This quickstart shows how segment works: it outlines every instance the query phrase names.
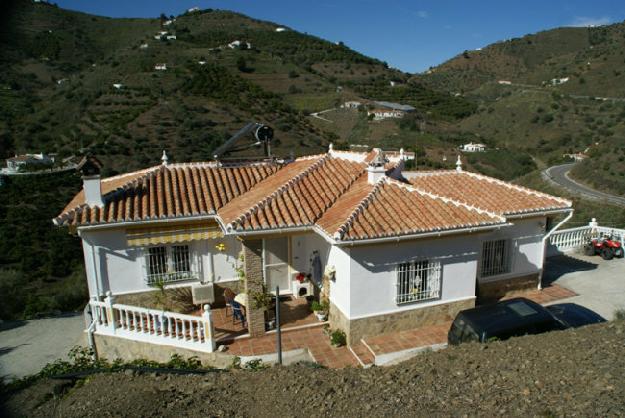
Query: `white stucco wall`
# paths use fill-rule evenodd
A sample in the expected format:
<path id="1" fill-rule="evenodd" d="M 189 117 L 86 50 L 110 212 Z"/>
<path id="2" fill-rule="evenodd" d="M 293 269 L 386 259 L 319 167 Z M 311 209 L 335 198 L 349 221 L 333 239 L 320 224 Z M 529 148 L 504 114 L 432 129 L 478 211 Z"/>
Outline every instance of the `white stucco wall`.
<path id="1" fill-rule="evenodd" d="M 350 267 L 351 281 L 348 313 L 348 317 L 352 319 L 426 307 L 432 305 L 471 298 L 475 296 L 475 281 L 477 270 L 477 259 L 479 251 L 479 241 L 477 235 L 465 236 L 460 237 L 420 240 L 369 246 L 355 246 L 350 249 L 351 256 Z M 440 299 L 430 301 L 399 304 L 395 303 L 397 278 L 395 269 L 398 263 L 426 259 L 440 262 L 442 286 Z"/>
<path id="2" fill-rule="evenodd" d="M 500 239 L 509 239 L 511 247 L 510 257 L 511 268 L 509 273 L 497 276 L 480 279 L 485 281 L 503 279 L 515 276 L 520 276 L 539 272 L 542 268 L 543 261 L 542 256 L 542 239 L 545 234 L 545 229 L 546 217 L 534 217 L 534 218 L 510 220 L 515 224 L 509 227 L 489 233 L 481 235 L 481 242 Z"/>
<path id="3" fill-rule="evenodd" d="M 96 296 L 98 287 L 100 288 L 100 297 L 110 290 L 114 294 L 136 293 L 153 289 L 145 282 L 146 270 L 145 247 L 127 247 L 126 234 L 124 229 L 81 230 L 87 278 L 90 296 Z M 241 244 L 235 237 L 223 237 L 225 238 L 188 242 L 193 270 L 197 272 L 201 281 L 227 282 L 238 279 L 234 266 L 235 261 L 241 249 Z M 222 242 L 225 246 L 225 251 L 218 251 L 215 246 Z M 96 285 L 96 278 L 99 278 L 100 285 Z M 190 283 L 180 281 L 177 285 Z"/>

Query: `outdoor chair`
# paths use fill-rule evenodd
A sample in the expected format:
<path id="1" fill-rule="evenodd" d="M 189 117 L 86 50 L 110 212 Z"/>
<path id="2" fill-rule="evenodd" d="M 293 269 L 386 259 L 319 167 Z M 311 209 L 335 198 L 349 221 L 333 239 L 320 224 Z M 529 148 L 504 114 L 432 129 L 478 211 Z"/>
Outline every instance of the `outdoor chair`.
<path id="1" fill-rule="evenodd" d="M 233 325 L 235 324 L 238 319 L 240 321 L 242 326 L 245 326 L 246 319 L 241 306 L 238 302 L 232 300 L 231 305 L 231 307 L 233 315 Z"/>
<path id="2" fill-rule="evenodd" d="M 232 304 L 236 295 L 230 288 L 225 288 L 224 290 L 225 308 L 226 306 L 225 310 L 226 318 L 228 315 L 228 309 L 229 307 L 232 311 Z"/>

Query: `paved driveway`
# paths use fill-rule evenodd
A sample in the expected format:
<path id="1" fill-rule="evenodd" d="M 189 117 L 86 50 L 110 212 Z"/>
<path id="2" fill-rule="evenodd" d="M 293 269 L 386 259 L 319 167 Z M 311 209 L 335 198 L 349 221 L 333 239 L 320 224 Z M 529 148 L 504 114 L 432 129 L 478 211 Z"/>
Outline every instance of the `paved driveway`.
<path id="1" fill-rule="evenodd" d="M 560 256 L 548 258 L 544 278 L 545 283 L 554 282 L 575 292 L 579 295 L 552 303 L 573 302 L 594 311 L 609 320 L 613 319 L 616 309 L 625 309 L 625 259 L 615 259 L 607 261 L 598 256 L 591 257 L 576 253 L 565 256 Z"/>
<path id="2" fill-rule="evenodd" d="M 66 358 L 69 350 L 76 345 L 86 345 L 83 335 L 84 321 L 82 314 L 61 317 L 24 321 L 6 321 L 0 324 L 0 376 L 8 378 L 17 378 L 36 373 L 48 363 L 60 358 Z"/>

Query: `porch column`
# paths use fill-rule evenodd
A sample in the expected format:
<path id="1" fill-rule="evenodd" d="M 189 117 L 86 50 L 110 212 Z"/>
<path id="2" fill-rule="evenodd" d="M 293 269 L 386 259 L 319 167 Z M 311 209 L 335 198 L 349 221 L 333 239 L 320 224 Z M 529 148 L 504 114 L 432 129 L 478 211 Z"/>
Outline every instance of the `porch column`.
<path id="1" fill-rule="evenodd" d="M 264 310 L 256 308 L 251 294 L 262 292 L 264 284 L 262 266 L 262 240 L 244 240 L 242 244 L 244 255 L 245 291 L 248 296 L 248 302 L 246 307 L 248 332 L 253 337 L 265 335 L 265 317 Z"/>

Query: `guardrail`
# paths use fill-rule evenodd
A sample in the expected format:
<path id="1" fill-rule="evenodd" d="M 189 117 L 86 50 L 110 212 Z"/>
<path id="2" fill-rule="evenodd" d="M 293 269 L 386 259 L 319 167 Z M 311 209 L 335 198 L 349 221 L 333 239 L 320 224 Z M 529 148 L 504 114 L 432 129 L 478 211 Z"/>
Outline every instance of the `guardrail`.
<path id="1" fill-rule="evenodd" d="M 598 237 L 605 235 L 611 235 L 614 239 L 624 243 L 625 241 L 625 229 L 612 228 L 599 226 L 594 218 L 587 226 L 560 230 L 553 233 L 549 239 L 547 254 L 548 257 L 561 254 L 582 248 L 589 238 Z"/>
<path id="2" fill-rule="evenodd" d="M 133 340 L 162 345 L 168 345 L 208 352 L 213 352 L 215 348 L 213 322 L 209 305 L 206 305 L 202 316 L 194 316 L 165 311 L 154 310 L 145 308 L 114 303 L 114 298 L 109 294 L 104 301 L 89 301 L 96 334 L 116 336 Z"/>

